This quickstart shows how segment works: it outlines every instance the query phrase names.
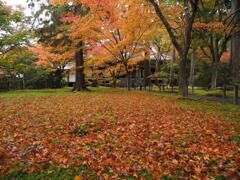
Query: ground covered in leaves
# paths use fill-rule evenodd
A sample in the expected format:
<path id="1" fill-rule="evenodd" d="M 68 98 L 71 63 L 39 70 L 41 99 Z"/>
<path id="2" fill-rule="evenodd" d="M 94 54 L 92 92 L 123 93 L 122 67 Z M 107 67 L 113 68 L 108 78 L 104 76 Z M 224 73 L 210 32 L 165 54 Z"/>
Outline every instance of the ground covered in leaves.
<path id="1" fill-rule="evenodd" d="M 204 110 L 197 110 L 180 103 L 181 100 L 174 97 L 164 97 L 154 94 L 116 90 L 105 88 L 98 92 L 74 93 L 49 94 L 36 96 L 32 95 L 24 95 L 0 96 L 0 178 L 7 179 L 72 179 L 151 179 L 179 179 L 183 178 L 202 179 L 212 178 L 219 179 L 232 179 L 240 177 L 240 151 L 239 120 L 236 114 L 234 120 L 229 114 Z"/>

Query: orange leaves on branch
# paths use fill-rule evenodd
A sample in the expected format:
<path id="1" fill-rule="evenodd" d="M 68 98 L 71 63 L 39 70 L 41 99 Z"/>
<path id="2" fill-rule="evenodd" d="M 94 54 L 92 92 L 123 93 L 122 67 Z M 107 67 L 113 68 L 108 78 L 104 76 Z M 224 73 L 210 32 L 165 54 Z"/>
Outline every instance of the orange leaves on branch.
<path id="1" fill-rule="evenodd" d="M 72 57 L 73 59 L 74 53 L 74 51 L 67 51 L 65 46 L 53 47 L 49 46 L 47 47 L 40 44 L 36 44 L 35 46 L 31 47 L 29 47 L 29 51 L 35 55 L 38 59 L 38 60 L 35 64 L 38 66 L 42 66 L 50 68 L 58 68 L 59 66 L 63 66 L 67 64 Z"/>
<path id="2" fill-rule="evenodd" d="M 62 22 L 72 22 L 80 18 L 82 17 L 80 16 L 76 16 L 70 15 L 72 16 L 67 15 L 63 15 L 61 19 Z"/>
<path id="3" fill-rule="evenodd" d="M 50 61 L 56 57 L 55 54 L 54 54 L 50 52 L 51 48 L 52 47 L 44 47 L 40 45 L 35 45 L 35 47 L 29 47 L 29 51 L 35 55 L 39 60 L 37 63 L 36 61 L 36 65 L 41 66 L 49 66 L 51 65 Z"/>
<path id="4" fill-rule="evenodd" d="M 214 33 L 225 34 L 229 34 L 231 30 L 231 28 L 229 28 L 229 26 L 224 25 L 223 22 L 216 22 L 204 23 L 196 22 L 194 25 L 194 30 L 197 31 L 204 31 L 211 34 Z"/>
<path id="5" fill-rule="evenodd" d="M 151 14 L 148 11 L 148 7 L 142 6 L 141 1 L 135 1 L 129 0 L 122 2 L 114 2 L 116 8 L 113 11 L 109 12 L 113 18 L 106 18 L 100 19 L 102 24 L 101 33 L 98 34 L 98 40 L 101 45 L 105 50 L 100 52 L 103 56 L 103 59 L 107 60 L 111 59 L 115 62 L 121 63 L 125 66 L 135 65 L 144 58 L 143 53 L 146 48 L 144 40 L 146 40 L 146 36 L 154 23 L 150 18 Z M 138 16 L 135 15 L 138 14 Z"/>
<path id="6" fill-rule="evenodd" d="M 119 63 L 125 66 L 127 72 L 128 66 L 132 66 L 143 60 L 145 58 L 143 54 L 146 48 L 145 41 L 149 35 L 149 31 L 155 22 L 152 17 L 151 8 L 146 4 L 139 0 L 135 1 L 131 0 L 123 1 L 101 0 L 88 0 L 90 1 L 82 0 L 68 1 L 52 0 L 51 3 L 55 5 L 61 5 L 69 3 L 74 7 L 80 8 L 79 10 L 86 13 L 74 12 L 76 13 L 70 12 L 62 15 L 61 22 L 68 22 L 60 28 L 61 30 L 67 32 L 67 35 L 73 43 L 72 45 L 76 47 L 79 42 L 85 42 L 85 58 L 88 62 L 86 63 L 99 64 L 105 64 L 102 62 L 112 62 L 114 64 Z M 87 42 L 91 40 L 91 43 Z"/>

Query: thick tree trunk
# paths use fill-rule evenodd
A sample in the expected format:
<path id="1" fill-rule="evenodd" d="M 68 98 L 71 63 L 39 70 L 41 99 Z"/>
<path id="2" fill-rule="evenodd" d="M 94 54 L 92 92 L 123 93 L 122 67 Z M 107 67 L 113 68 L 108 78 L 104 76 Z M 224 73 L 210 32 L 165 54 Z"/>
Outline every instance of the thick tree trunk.
<path id="1" fill-rule="evenodd" d="M 125 70 L 127 77 L 127 78 L 126 86 L 129 92 L 131 89 L 131 73 L 130 75 L 128 64 L 126 64 L 128 63 L 124 64 Z"/>
<path id="2" fill-rule="evenodd" d="M 132 85 L 134 89 L 135 91 L 136 89 L 137 84 L 136 86 L 137 79 L 136 78 L 137 74 L 136 76 L 136 71 L 135 69 L 132 73 L 132 78 L 131 76 L 132 80 Z"/>
<path id="3" fill-rule="evenodd" d="M 140 68 L 140 89 L 142 92 L 143 84 L 143 70 L 141 66 Z"/>
<path id="4" fill-rule="evenodd" d="M 171 62 L 170 75 L 169 84 L 172 88 L 173 90 L 174 83 L 173 85 L 174 81 L 174 64 L 176 61 L 176 50 L 173 46 L 172 53 L 172 58 Z"/>
<path id="5" fill-rule="evenodd" d="M 113 80 L 113 88 L 116 88 L 116 80 Z"/>
<path id="6" fill-rule="evenodd" d="M 194 94 L 194 79 L 195 65 L 195 49 L 192 49 L 191 64 L 190 73 L 190 77 L 189 84 L 192 88 L 192 94 Z"/>
<path id="7" fill-rule="evenodd" d="M 217 84 L 218 70 L 218 62 L 215 61 L 213 64 L 212 68 L 211 83 L 211 89 L 216 89 L 217 88 Z"/>
<path id="8" fill-rule="evenodd" d="M 112 87 L 115 88 L 116 88 L 117 79 L 114 73 L 113 75 L 113 80 Z"/>
<path id="9" fill-rule="evenodd" d="M 161 72 L 160 71 L 160 61 L 162 60 L 156 60 L 155 73 Z"/>
<path id="10" fill-rule="evenodd" d="M 179 81 L 179 92 L 182 96 L 186 97 L 184 96 L 188 96 L 188 89 L 187 74 L 187 56 L 183 56 L 182 58 L 181 56 L 180 65 Z"/>
<path id="11" fill-rule="evenodd" d="M 53 88 L 62 88 L 62 82 L 63 76 L 62 75 L 63 71 L 59 69 L 52 74 L 53 76 Z"/>
<path id="12" fill-rule="evenodd" d="M 83 47 L 83 43 L 82 41 L 79 45 L 80 49 L 81 48 L 80 50 L 76 52 L 75 56 L 76 68 L 76 81 L 75 85 L 73 89 L 73 91 L 84 91 L 89 90 L 86 87 L 85 81 L 84 66 L 84 61 L 83 52 L 82 45 Z"/>
<path id="13" fill-rule="evenodd" d="M 238 104 L 239 102 L 238 98 L 238 94 L 239 86 L 238 88 L 240 81 L 240 71 L 239 73 L 240 65 L 240 33 L 238 32 L 237 32 L 232 35 L 232 44 L 231 57 L 232 67 L 232 71 L 234 78 L 234 104 Z M 240 8 L 240 1 L 238 0 L 233 0 L 231 1 L 232 9 L 232 13 L 238 13 L 233 17 L 235 18 L 234 21 L 235 23 L 239 23 L 240 19 L 240 12 L 238 11 Z"/>
<path id="14" fill-rule="evenodd" d="M 22 88 L 25 89 L 26 88 L 25 79 L 26 78 L 25 75 L 26 77 L 25 73 L 23 73 L 22 84 Z"/>
<path id="15" fill-rule="evenodd" d="M 144 60 L 144 88 L 146 91 L 146 87 L 150 85 L 150 78 L 149 80 L 150 72 L 150 61 L 148 60 Z"/>
<path id="16" fill-rule="evenodd" d="M 130 92 L 131 88 L 131 75 L 129 71 L 127 71 L 127 88 Z"/>

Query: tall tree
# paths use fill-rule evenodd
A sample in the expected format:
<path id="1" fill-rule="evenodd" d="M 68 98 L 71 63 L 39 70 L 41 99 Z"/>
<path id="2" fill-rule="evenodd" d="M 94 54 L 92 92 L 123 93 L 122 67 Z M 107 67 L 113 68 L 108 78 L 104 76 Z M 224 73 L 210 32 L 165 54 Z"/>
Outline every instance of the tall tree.
<path id="1" fill-rule="evenodd" d="M 232 70 L 234 77 L 234 103 L 237 104 L 239 103 L 238 96 L 239 87 L 240 79 L 240 71 L 239 73 L 240 65 L 240 32 L 234 32 L 232 36 L 231 57 L 232 66 Z M 238 0 L 233 0 L 231 1 L 232 13 L 234 18 L 234 22 L 237 23 L 238 28 L 239 27 L 240 15 L 240 1 Z"/>
<path id="2" fill-rule="evenodd" d="M 69 23 L 62 21 L 63 14 L 70 13 L 73 11 L 72 7 L 68 5 L 64 5 L 54 6 L 50 4 L 41 4 L 40 7 L 41 7 L 39 11 L 35 12 L 35 17 L 34 21 L 38 21 L 37 25 L 34 27 L 35 33 L 38 38 L 38 43 L 29 49 L 38 59 L 37 66 L 43 66 L 48 69 L 51 69 L 53 76 L 55 80 L 52 87 L 58 88 L 62 87 L 62 84 L 64 69 L 65 66 L 74 59 L 74 47 L 71 39 L 70 39 L 67 31 L 61 27 Z M 36 1 L 33 0 L 29 3 L 32 7 Z M 46 14 L 46 18 L 42 18 L 43 13 Z"/>
<path id="3" fill-rule="evenodd" d="M 101 31 L 98 35 L 97 45 L 99 45 L 106 50 L 102 53 L 105 53 L 107 59 L 115 59 L 114 61 L 118 63 L 123 65 L 125 72 L 127 76 L 127 86 L 129 91 L 131 86 L 130 79 L 131 67 L 135 65 L 139 62 L 145 59 L 143 53 L 147 49 L 149 49 L 146 44 L 145 41 L 148 35 L 147 31 L 148 32 L 151 28 L 155 21 L 151 21 L 150 14 L 148 12 L 149 8 L 146 6 L 142 6 L 141 1 L 127 0 L 129 1 L 117 1 L 113 2 L 115 8 L 111 9 L 108 16 L 100 19 L 101 21 Z M 137 13 L 140 16 L 136 16 Z"/>
<path id="4" fill-rule="evenodd" d="M 221 58 L 223 54 L 227 49 L 227 45 L 231 37 L 232 32 L 234 28 L 231 22 L 232 18 L 230 14 L 230 9 L 228 9 L 228 4 L 223 0 L 216 0 L 203 3 L 199 6 L 198 17 L 194 26 L 194 34 L 195 38 L 203 42 L 200 45 L 203 54 L 211 60 L 212 67 L 211 84 L 211 89 L 216 89 L 217 85 L 218 71 Z"/>
<path id="5" fill-rule="evenodd" d="M 82 41 L 80 41 L 78 46 L 79 48 L 78 52 L 77 50 L 75 54 L 76 71 L 76 80 L 73 91 L 83 91 L 87 90 L 85 81 L 84 66 L 84 56 L 83 47 L 84 45 Z"/>
<path id="6" fill-rule="evenodd" d="M 73 91 L 87 90 L 85 82 L 85 73 L 84 75 L 85 62 L 84 57 L 86 57 L 87 50 L 90 45 L 88 42 L 90 40 L 95 39 L 96 35 L 100 30 L 99 22 L 99 17 L 103 17 L 102 13 L 106 13 L 103 9 L 108 7 L 110 3 L 107 0 L 103 1 L 92 0 L 86 1 L 74 1 L 68 0 L 70 1 L 65 1 L 51 0 L 50 2 L 54 5 L 62 5 L 69 6 L 71 10 L 67 13 L 63 14 L 62 21 L 66 23 L 61 29 L 64 29 L 66 33 L 69 37 L 71 41 L 71 45 L 75 50 L 76 77 L 76 82 Z"/>
<path id="7" fill-rule="evenodd" d="M 195 54 L 195 48 L 192 48 L 191 62 L 190 71 L 189 85 L 192 87 L 192 94 L 194 94 L 194 78 L 195 64 L 195 59 L 196 61 Z"/>
<path id="8" fill-rule="evenodd" d="M 30 33 L 27 25 L 27 21 L 21 9 L 22 8 L 15 8 L 8 6 L 2 1 L 0 1 L 0 70 L 8 80 L 8 84 L 9 90 L 11 88 L 11 84 L 15 84 L 11 82 L 12 79 L 16 79 L 18 72 L 16 71 L 16 67 L 14 63 L 17 59 L 17 55 L 21 54 L 24 50 L 23 50 L 25 45 L 26 47 L 29 43 Z"/>
<path id="9" fill-rule="evenodd" d="M 180 57 L 180 71 L 179 88 L 181 95 L 186 96 L 188 95 L 187 71 L 188 55 L 189 49 L 191 44 L 192 36 L 192 29 L 199 3 L 199 0 L 184 0 L 182 4 L 180 0 L 179 2 L 176 1 L 174 5 L 177 6 L 181 6 L 181 10 L 183 18 L 183 27 L 181 28 L 182 32 L 180 32 L 181 34 L 182 39 L 179 38 L 179 36 L 171 24 L 169 19 L 167 17 L 163 12 L 164 8 L 165 7 L 169 6 L 170 2 L 162 2 L 158 0 L 148 0 L 153 6 L 154 8 L 156 13 L 164 25 L 171 39 L 173 44 L 178 52 Z"/>

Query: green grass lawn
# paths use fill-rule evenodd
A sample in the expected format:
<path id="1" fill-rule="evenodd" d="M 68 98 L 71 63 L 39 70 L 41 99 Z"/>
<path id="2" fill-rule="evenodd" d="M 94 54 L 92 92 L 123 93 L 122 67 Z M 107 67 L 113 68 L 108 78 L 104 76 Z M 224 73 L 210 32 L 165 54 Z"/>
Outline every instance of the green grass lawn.
<path id="1" fill-rule="evenodd" d="M 199 96 L 212 96 L 219 97 L 223 97 L 223 90 L 219 89 L 215 90 L 209 90 L 206 88 L 199 87 L 195 87 L 194 90 L 194 95 Z M 227 90 L 226 92 L 227 98 L 233 98 L 233 91 Z M 192 91 L 190 87 L 189 90 L 189 91 L 191 95 Z"/>
<path id="2" fill-rule="evenodd" d="M 43 96 L 60 95 L 66 95 L 71 93 L 71 88 L 64 88 L 60 89 L 45 89 L 37 90 L 39 89 L 35 90 L 31 89 L 21 90 L 10 91 L 4 92 L 0 92 L 0 97 L 15 97 L 32 96 Z"/>
<path id="3" fill-rule="evenodd" d="M 197 96 L 203 96 L 214 97 L 218 97 L 223 98 L 223 90 L 219 89 L 213 90 L 202 87 L 194 87 L 194 95 Z M 226 93 L 228 99 L 232 99 L 233 97 L 233 93 L 235 93 L 231 90 L 227 90 Z M 170 93 L 172 89 L 171 88 L 166 86 L 165 89 L 165 91 L 170 91 Z M 158 91 L 159 91 L 159 89 L 156 85 L 155 87 L 154 85 L 153 90 Z M 192 90 L 190 86 L 189 89 L 189 95 L 192 95 Z M 174 87 L 174 92 L 178 92 L 178 87 Z M 239 93 L 240 95 L 240 91 L 239 89 Z"/>
<path id="4" fill-rule="evenodd" d="M 0 92 L 0 97 L 9 97 L 32 96 L 42 96 L 61 95 L 66 95 L 73 92 L 71 92 L 72 88 L 68 87 L 60 89 L 50 89 L 32 90 L 33 89 L 25 90 L 19 90 L 4 92 Z M 223 97 L 223 91 L 219 89 L 217 90 L 207 90 L 206 88 L 200 87 L 195 87 L 195 90 L 194 95 L 199 96 L 206 96 L 219 97 Z M 99 88 L 90 88 L 92 92 L 97 93 L 104 93 L 104 91 L 100 90 L 105 88 L 107 87 L 101 87 Z M 233 91 L 228 90 L 227 93 L 227 97 L 229 98 L 233 98 Z M 154 86 L 153 89 L 154 90 L 158 91 L 159 90 L 158 87 Z M 192 88 L 189 88 L 189 92 L 190 96 L 192 94 L 191 89 Z M 166 91 L 171 91 L 171 88 L 165 88 Z M 174 87 L 174 90 L 177 91 L 177 87 Z"/>
<path id="5" fill-rule="evenodd" d="M 72 92 L 72 88 L 70 87 L 64 87 L 66 88 L 56 89 L 35 89 L 17 90 L 2 92 L 0 92 L 0 98 L 8 97 L 8 98 L 12 97 L 12 98 L 16 97 L 16 98 L 28 96 L 38 97 L 39 96 L 50 96 L 67 95 L 71 95 L 79 92 L 74 92 Z M 81 93 L 81 94 L 90 93 L 98 93 L 102 94 L 107 93 L 103 90 L 107 87 L 100 87 L 96 88 L 90 87 L 90 92 L 86 91 L 87 92 L 80 92 Z M 109 91 L 108 93 L 110 93 Z"/>
<path id="6" fill-rule="evenodd" d="M 93 88 L 88 92 L 71 93 L 71 88 L 55 89 L 13 91 L 0 93 L 0 179 L 83 179 L 141 179 L 202 179 L 206 178 L 213 179 L 227 179 L 231 177 L 238 177 L 239 173 L 240 141 L 240 106 L 204 100 L 198 100 L 190 98 L 183 98 L 177 95 L 134 91 L 129 92 L 125 89 L 101 88 Z"/>

